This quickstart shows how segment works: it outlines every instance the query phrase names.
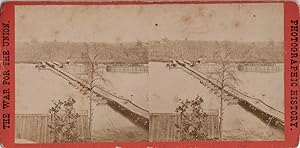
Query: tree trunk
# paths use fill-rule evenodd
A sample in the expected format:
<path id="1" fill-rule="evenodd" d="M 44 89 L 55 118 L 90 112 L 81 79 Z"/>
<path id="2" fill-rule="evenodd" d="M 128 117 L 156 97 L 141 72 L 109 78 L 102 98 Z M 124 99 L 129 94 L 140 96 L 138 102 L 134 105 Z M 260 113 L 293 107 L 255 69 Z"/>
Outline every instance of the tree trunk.
<path id="1" fill-rule="evenodd" d="M 92 91 L 90 92 L 89 101 L 89 135 L 90 141 L 92 138 L 92 133 L 91 135 L 92 131 Z"/>
<path id="2" fill-rule="evenodd" d="M 222 138 L 222 128 L 223 114 L 223 95 L 224 97 L 223 92 L 224 94 L 223 88 L 221 89 L 220 104 L 220 109 L 219 124 L 219 139 L 221 142 Z"/>

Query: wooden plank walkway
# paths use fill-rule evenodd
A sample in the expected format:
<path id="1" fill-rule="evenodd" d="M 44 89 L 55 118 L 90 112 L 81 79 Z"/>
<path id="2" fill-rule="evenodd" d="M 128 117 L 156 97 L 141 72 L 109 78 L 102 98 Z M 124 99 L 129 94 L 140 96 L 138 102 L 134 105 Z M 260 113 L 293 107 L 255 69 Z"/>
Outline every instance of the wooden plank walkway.
<path id="1" fill-rule="evenodd" d="M 230 87 L 226 87 L 225 90 L 226 95 L 231 97 L 234 99 L 238 99 L 238 104 L 240 105 L 247 110 L 251 112 L 261 119 L 262 120 L 269 125 L 271 125 L 281 129 L 284 129 L 284 113 L 279 110 L 276 109 L 264 102 L 260 99 L 252 97 L 251 97 L 235 89 Z M 217 89 L 221 87 L 218 81 L 212 78 L 207 75 L 196 70 L 187 64 L 182 61 L 177 60 L 179 61 L 176 61 L 181 68 L 187 73 L 191 75 L 197 79 L 205 86 L 207 86 L 213 89 Z"/>
<path id="2" fill-rule="evenodd" d="M 147 129 L 149 128 L 149 118 L 150 114 L 149 111 L 137 105 L 128 99 L 118 96 L 118 95 L 108 91 L 101 87 L 94 87 L 92 91 L 96 95 L 105 99 L 108 101 L 108 105 L 112 107 L 115 110 L 122 114 L 135 123 L 136 123 L 142 126 Z M 72 74 L 65 71 L 61 68 L 51 62 L 46 62 L 47 66 L 49 66 L 53 71 L 54 72 L 62 77 L 66 80 L 77 85 L 79 85 L 85 89 L 89 89 L 88 84 L 87 82 Z"/>

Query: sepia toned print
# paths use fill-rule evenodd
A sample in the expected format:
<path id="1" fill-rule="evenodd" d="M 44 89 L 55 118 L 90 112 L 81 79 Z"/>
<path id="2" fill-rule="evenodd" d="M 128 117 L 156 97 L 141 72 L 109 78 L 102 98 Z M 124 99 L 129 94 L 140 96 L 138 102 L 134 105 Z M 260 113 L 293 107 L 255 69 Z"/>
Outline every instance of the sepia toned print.
<path id="1" fill-rule="evenodd" d="M 16 6 L 16 96 L 15 143 L 51 143 L 74 142 L 103 142 L 126 141 L 132 142 L 147 141 L 284 141 L 283 38 L 283 4 L 252 4 L 199 4 L 195 5 L 183 4 L 148 5 L 62 5 Z"/>

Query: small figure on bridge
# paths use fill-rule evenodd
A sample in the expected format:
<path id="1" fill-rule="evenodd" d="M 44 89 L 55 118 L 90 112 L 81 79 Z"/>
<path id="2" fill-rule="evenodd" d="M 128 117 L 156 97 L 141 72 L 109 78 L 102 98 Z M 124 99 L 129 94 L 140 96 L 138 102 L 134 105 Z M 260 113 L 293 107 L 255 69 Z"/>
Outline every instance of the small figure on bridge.
<path id="1" fill-rule="evenodd" d="M 133 100 L 133 96 L 135 96 L 131 94 L 130 97 L 131 95 L 131 101 L 130 99 L 131 103 Z"/>

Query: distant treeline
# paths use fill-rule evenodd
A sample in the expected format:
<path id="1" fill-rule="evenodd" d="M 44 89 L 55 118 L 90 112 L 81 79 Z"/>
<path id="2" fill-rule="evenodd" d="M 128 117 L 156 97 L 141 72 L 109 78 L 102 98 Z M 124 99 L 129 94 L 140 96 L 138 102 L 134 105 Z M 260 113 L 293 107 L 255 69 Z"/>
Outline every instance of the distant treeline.
<path id="1" fill-rule="evenodd" d="M 234 50 L 233 54 L 230 57 L 232 61 L 245 62 L 283 62 L 283 43 L 273 42 L 255 42 L 251 43 L 247 42 L 234 42 L 224 41 L 220 42 L 214 41 L 190 41 L 186 40 L 180 41 L 170 41 L 164 38 L 164 40 L 145 42 L 140 41 L 127 43 L 99 43 L 67 42 L 16 42 L 16 62 L 29 63 L 35 63 L 42 60 L 52 60 L 60 62 L 65 62 L 69 59 L 73 62 L 80 63 L 85 62 L 82 57 L 85 52 L 87 52 L 92 56 L 100 53 L 96 61 L 103 63 L 148 63 L 148 61 L 167 61 L 180 58 L 191 60 L 195 60 L 202 57 L 210 61 L 214 61 L 214 55 L 218 52 L 229 48 Z"/>
<path id="2" fill-rule="evenodd" d="M 98 62 L 107 63 L 124 63 L 122 62 L 131 63 L 148 63 L 148 53 L 147 49 L 143 47 L 139 47 L 134 44 L 117 44 L 95 43 L 69 42 L 27 42 L 25 43 L 16 43 L 16 62 L 29 63 L 35 63 L 41 60 L 51 60 L 61 62 L 66 62 L 69 58 L 73 62 L 80 63 L 85 62 L 83 56 L 87 51 L 91 58 L 97 54 L 98 54 L 97 59 Z"/>
<path id="3" fill-rule="evenodd" d="M 185 59 L 189 60 L 194 61 L 201 57 L 211 62 L 215 62 L 215 55 L 219 52 L 223 51 L 226 49 L 234 50 L 231 54 L 229 59 L 233 62 L 283 62 L 284 58 L 284 50 L 283 43 L 275 42 L 240 42 L 218 41 L 170 41 L 166 40 L 159 42 L 153 42 L 150 47 L 148 53 L 149 51 L 149 59 L 152 61 L 167 61 L 171 59 Z"/>

